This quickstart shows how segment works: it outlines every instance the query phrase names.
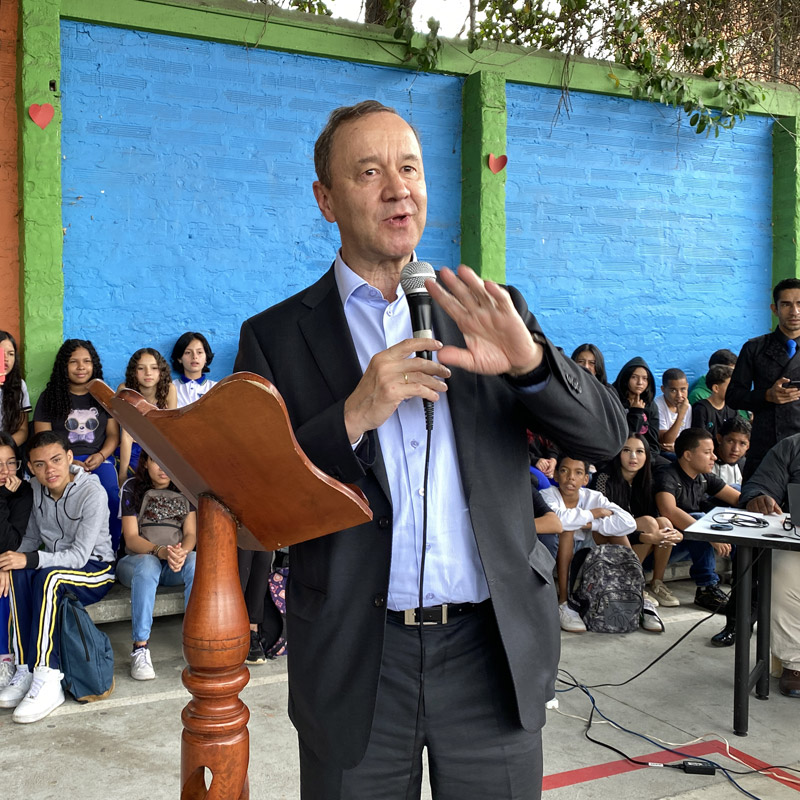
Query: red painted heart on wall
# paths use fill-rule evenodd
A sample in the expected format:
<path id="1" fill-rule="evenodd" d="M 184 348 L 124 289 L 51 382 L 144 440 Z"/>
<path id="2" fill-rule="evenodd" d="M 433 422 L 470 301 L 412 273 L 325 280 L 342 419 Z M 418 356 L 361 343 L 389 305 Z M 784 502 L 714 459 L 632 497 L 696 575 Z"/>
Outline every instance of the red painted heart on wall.
<path id="1" fill-rule="evenodd" d="M 43 130 L 47 127 L 52 120 L 54 115 L 54 107 L 48 103 L 41 104 L 43 105 L 33 104 L 28 108 L 29 115 L 35 124 Z"/>
<path id="2" fill-rule="evenodd" d="M 507 155 L 495 156 L 494 154 L 490 153 L 488 157 L 488 165 L 491 171 L 496 175 L 506 167 L 508 160 Z"/>

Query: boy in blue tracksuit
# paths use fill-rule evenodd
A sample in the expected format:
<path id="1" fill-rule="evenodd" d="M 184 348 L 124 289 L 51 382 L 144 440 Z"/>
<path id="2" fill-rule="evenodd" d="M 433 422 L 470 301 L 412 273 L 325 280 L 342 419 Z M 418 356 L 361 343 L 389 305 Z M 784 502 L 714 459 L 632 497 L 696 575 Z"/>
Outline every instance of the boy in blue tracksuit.
<path id="1" fill-rule="evenodd" d="M 16 664 L 16 671 L 9 684 L 0 691 L 0 708 L 14 708 L 13 721 L 22 723 L 34 722 L 44 718 L 64 701 L 59 664 L 59 646 L 56 622 L 58 602 L 68 589 L 85 605 L 101 600 L 114 582 L 114 555 L 109 534 L 107 496 L 97 477 L 72 462 L 73 458 L 61 435 L 51 430 L 34 435 L 30 443 L 28 467 L 32 475 L 33 507 L 24 538 L 16 551 L 8 551 L 0 555 L 0 595 L 11 595 L 11 642 Z"/>

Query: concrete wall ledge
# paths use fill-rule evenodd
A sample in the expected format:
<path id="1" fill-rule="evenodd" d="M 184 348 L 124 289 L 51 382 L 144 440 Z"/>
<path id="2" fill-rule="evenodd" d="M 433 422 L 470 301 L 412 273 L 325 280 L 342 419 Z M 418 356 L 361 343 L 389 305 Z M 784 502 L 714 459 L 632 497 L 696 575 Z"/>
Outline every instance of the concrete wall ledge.
<path id="1" fill-rule="evenodd" d="M 99 624 L 129 620 L 131 619 L 131 610 L 130 589 L 117 582 L 100 602 L 87 606 L 87 610 L 94 623 Z M 184 613 L 183 585 L 173 587 L 159 587 L 156 597 L 154 609 L 154 617 Z"/>

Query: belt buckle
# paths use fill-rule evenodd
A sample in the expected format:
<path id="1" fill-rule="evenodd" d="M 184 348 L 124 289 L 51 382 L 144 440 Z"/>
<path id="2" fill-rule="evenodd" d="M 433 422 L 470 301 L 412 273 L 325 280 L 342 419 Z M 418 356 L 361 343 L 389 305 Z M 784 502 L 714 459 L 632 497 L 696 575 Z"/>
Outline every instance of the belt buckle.
<path id="1" fill-rule="evenodd" d="M 438 607 L 440 611 L 440 619 L 437 620 L 423 621 L 423 625 L 429 625 L 446 624 L 448 620 L 448 608 L 447 604 L 443 604 Z M 404 624 L 409 626 L 418 625 L 417 614 L 419 610 L 418 608 L 413 608 L 404 610 Z M 425 609 L 423 609 L 423 616 L 425 612 Z"/>

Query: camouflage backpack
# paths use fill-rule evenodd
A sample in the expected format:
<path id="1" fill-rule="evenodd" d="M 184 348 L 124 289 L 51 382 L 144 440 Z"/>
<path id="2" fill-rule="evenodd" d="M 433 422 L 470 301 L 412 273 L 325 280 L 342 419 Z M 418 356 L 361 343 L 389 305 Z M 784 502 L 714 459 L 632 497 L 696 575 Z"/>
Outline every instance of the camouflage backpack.
<path id="1" fill-rule="evenodd" d="M 644 574 L 638 558 L 631 548 L 615 544 L 602 544 L 592 548 L 583 548 L 576 553 L 570 565 L 569 588 L 569 605 L 577 611 L 590 631 L 609 633 L 627 633 L 638 629 L 643 602 Z"/>

